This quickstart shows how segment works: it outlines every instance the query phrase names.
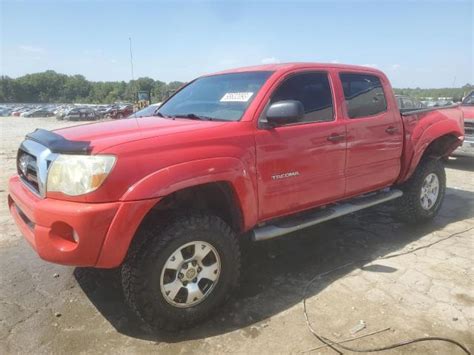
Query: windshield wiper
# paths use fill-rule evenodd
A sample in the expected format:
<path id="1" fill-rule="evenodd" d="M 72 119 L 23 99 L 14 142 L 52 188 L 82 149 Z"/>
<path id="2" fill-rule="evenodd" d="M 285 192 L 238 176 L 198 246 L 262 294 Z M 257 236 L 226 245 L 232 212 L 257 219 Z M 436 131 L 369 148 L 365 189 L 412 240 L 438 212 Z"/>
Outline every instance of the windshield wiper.
<path id="1" fill-rule="evenodd" d="M 156 116 L 164 118 L 169 118 L 169 116 L 165 115 L 158 111 L 159 112 L 156 112 L 152 115 L 155 116 Z"/>
<path id="2" fill-rule="evenodd" d="M 197 115 L 193 113 L 189 113 L 185 114 L 180 114 L 174 115 L 171 117 L 176 118 L 186 118 L 196 120 L 210 121 L 214 120 L 214 118 L 206 116 L 201 115 Z"/>

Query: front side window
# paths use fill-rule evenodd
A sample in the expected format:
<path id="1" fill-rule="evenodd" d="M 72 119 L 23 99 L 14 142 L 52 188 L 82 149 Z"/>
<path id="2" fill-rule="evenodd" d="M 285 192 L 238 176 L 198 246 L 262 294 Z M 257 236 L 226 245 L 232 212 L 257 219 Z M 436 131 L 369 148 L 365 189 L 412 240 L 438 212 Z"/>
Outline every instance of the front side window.
<path id="1" fill-rule="evenodd" d="M 342 73 L 341 72 L 340 77 L 342 84 L 348 112 L 350 118 L 355 118 L 371 116 L 386 111 L 387 105 L 381 82 L 377 76 L 364 74 Z"/>
<path id="2" fill-rule="evenodd" d="M 161 106 L 157 113 L 169 117 L 234 121 L 240 120 L 248 106 L 255 97 L 262 86 L 273 72 L 267 71 L 258 71 L 254 72 L 248 72 L 224 74 L 217 75 L 199 78 L 182 89 Z"/>
<path id="3" fill-rule="evenodd" d="M 334 119 L 333 110 L 333 106 L 331 90 L 327 74 L 325 73 L 304 73 L 294 75 L 284 81 L 276 90 L 272 96 L 270 103 L 286 100 L 295 100 L 300 101 L 303 105 L 305 113 L 304 118 L 300 121 L 305 122 L 331 121 Z"/>

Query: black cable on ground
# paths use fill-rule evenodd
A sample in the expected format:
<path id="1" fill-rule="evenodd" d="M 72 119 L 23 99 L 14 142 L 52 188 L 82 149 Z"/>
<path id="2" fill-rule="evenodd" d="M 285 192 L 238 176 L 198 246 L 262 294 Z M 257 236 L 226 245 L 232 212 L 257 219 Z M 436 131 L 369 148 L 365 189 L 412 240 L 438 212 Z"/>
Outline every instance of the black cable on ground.
<path id="1" fill-rule="evenodd" d="M 408 254 L 413 253 L 419 250 L 428 248 L 434 245 L 444 241 L 451 238 L 459 235 L 474 229 L 474 226 L 463 231 L 454 233 L 449 235 L 446 237 L 437 240 L 431 243 L 426 244 L 415 248 L 411 250 L 394 254 L 390 254 L 386 256 L 378 258 L 374 260 L 388 259 Z"/>
<path id="2" fill-rule="evenodd" d="M 391 330 L 390 326 L 386 328 L 382 329 L 369 333 L 365 334 L 355 337 L 343 340 L 338 341 L 337 344 L 341 344 L 351 342 L 360 339 L 376 335 L 377 334 Z M 303 353 L 308 353 L 317 350 L 327 347 L 327 345 L 321 345 L 321 346 L 304 351 Z"/>
<path id="3" fill-rule="evenodd" d="M 452 234 L 446 237 L 408 251 L 394 254 L 390 254 L 386 256 L 377 258 L 373 260 L 366 259 L 362 259 L 350 262 L 325 272 L 319 274 L 312 278 L 306 285 L 304 289 L 303 300 L 303 310 L 307 326 L 313 335 L 324 344 L 332 349 L 337 353 L 342 355 L 343 354 L 338 348 L 354 352 L 378 352 L 397 348 L 420 342 L 433 341 L 438 341 L 447 342 L 455 345 L 464 351 L 467 355 L 471 355 L 471 353 L 464 345 L 453 339 L 442 337 L 422 337 L 399 342 L 380 347 L 361 349 L 349 347 L 318 334 L 310 322 L 306 305 L 308 288 L 312 285 L 314 281 L 330 274 L 334 272 L 355 264 L 370 261 L 389 259 L 416 252 L 421 249 L 425 249 L 443 241 L 467 232 L 474 229 L 474 226 L 463 231 Z M 355 338 L 351 340 L 358 340 Z M 347 340 L 343 342 L 348 342 Z"/>

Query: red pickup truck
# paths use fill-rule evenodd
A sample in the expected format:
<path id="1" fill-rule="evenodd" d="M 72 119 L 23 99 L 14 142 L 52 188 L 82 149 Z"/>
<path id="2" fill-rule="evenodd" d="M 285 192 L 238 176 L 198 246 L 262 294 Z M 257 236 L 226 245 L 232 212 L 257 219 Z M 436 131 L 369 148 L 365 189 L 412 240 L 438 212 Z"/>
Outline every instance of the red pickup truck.
<path id="1" fill-rule="evenodd" d="M 28 134 L 19 148 L 17 162 L 18 174 L 9 181 L 9 207 L 18 227 L 41 258 L 55 263 L 102 268 L 121 267 L 122 285 L 128 302 L 142 319 L 157 328 L 175 329 L 189 326 L 204 318 L 227 298 L 238 281 L 240 269 L 240 240 L 249 236 L 254 241 L 266 240 L 380 203 L 395 200 L 400 217 L 410 222 L 424 222 L 434 217 L 439 210 L 445 194 L 446 180 L 442 159 L 463 143 L 463 115 L 458 106 L 400 112 L 387 77 L 380 70 L 350 65 L 298 63 L 258 66 L 232 70 L 201 77 L 187 84 L 160 106 L 154 116 L 91 124 L 49 131 L 41 130 Z"/>

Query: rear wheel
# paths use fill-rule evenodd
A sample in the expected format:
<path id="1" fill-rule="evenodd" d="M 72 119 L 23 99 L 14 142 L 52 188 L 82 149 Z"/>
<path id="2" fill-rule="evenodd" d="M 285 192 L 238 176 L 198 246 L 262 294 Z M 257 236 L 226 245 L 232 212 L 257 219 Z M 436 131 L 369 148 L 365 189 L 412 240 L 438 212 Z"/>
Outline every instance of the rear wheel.
<path id="1" fill-rule="evenodd" d="M 209 316 L 224 302 L 238 282 L 240 270 L 240 250 L 234 233 L 226 223 L 216 216 L 199 214 L 174 217 L 169 224 L 158 224 L 141 230 L 122 268 L 122 284 L 127 301 L 140 318 L 155 328 L 173 330 L 189 327 Z"/>
<path id="2" fill-rule="evenodd" d="M 401 188 L 405 194 L 401 198 L 397 200 L 397 212 L 401 219 L 410 223 L 418 223 L 427 221 L 435 217 L 439 211 L 443 202 L 446 188 L 446 177 L 443 162 L 438 159 L 427 159 L 422 161 L 412 176 Z"/>

